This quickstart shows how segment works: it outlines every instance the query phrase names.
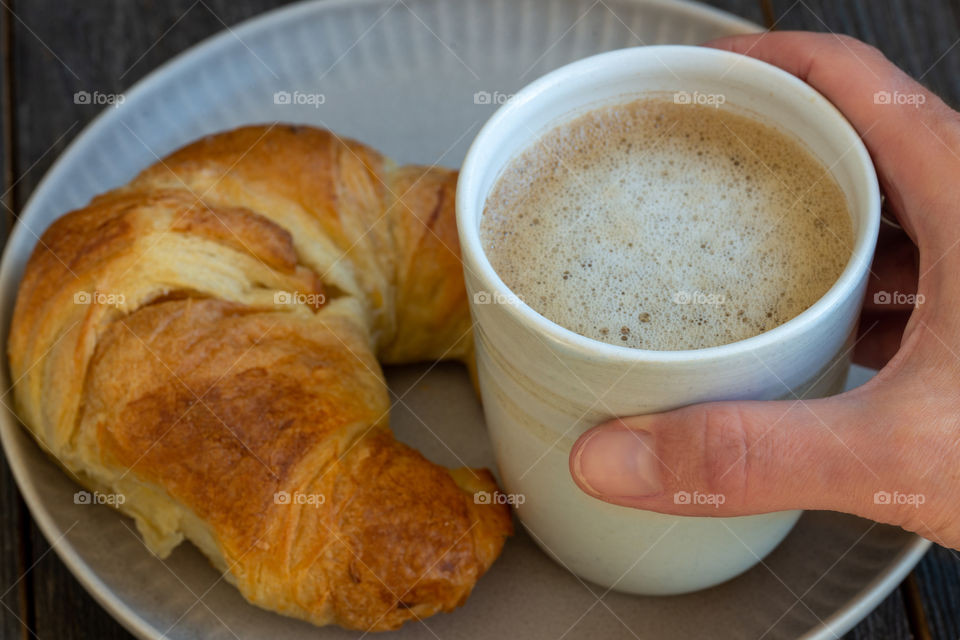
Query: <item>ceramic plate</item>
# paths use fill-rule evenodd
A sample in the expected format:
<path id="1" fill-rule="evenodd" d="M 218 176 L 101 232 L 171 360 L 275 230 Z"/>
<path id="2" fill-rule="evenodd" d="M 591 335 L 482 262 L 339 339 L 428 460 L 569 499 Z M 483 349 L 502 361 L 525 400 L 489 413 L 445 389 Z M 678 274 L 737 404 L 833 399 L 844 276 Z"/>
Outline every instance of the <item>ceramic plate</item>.
<path id="1" fill-rule="evenodd" d="M 7 246 L 0 269 L 0 330 L 5 340 L 19 279 L 37 237 L 56 217 L 87 202 L 92 195 L 125 182 L 157 158 L 204 134 L 253 122 L 289 121 L 319 125 L 368 143 L 401 161 L 457 167 L 480 126 L 506 97 L 541 74 L 568 62 L 605 50 L 647 44 L 694 44 L 719 35 L 756 30 L 758 26 L 697 4 L 616 0 L 332 0 L 297 5 L 266 14 L 189 50 L 136 85 L 120 107 L 108 108 L 65 152 L 36 190 Z M 820 638 L 841 635 L 883 599 L 919 559 L 929 544 L 901 530 L 834 513 L 806 513 L 790 536 L 761 564 L 735 580 L 706 591 L 681 597 L 645 598 L 616 594 L 582 582 L 548 559 L 524 534 L 517 535 L 462 609 L 407 626 L 387 637 L 404 638 L 679 638 L 700 636 L 708 628 L 714 638 Z M 321 629 L 259 609 L 245 602 L 190 544 L 183 544 L 164 562 L 148 554 L 129 520 L 104 507 L 74 504 L 75 485 L 38 448 L 9 412 L 3 411 L 1 436 L 12 470 L 34 518 L 61 558 L 95 598 L 131 631 L 142 638 L 201 639 L 238 638 L 356 638 L 362 635 L 331 627 Z M 443 465 L 493 466 L 479 404 L 462 367 L 443 364 L 392 369 L 387 375 L 395 401 L 391 419 L 399 437 Z M 862 383 L 870 373 L 855 369 L 850 385 Z M 2 366 L 2 387 L 9 388 L 8 371 Z"/>

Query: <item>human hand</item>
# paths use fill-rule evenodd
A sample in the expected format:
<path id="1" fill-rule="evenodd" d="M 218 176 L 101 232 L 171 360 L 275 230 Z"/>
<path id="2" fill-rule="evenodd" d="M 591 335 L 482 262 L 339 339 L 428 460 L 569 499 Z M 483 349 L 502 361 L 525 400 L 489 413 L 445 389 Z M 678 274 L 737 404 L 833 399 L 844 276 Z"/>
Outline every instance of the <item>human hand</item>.
<path id="1" fill-rule="evenodd" d="M 831 398 L 799 401 L 706 403 L 658 414 L 617 419 L 598 425 L 581 436 L 570 452 L 570 468 L 575 481 L 586 493 L 612 503 L 676 515 L 735 516 L 793 509 L 820 509 L 842 511 L 901 526 L 948 547 L 960 548 L 960 262 L 960 115 L 888 61 L 878 50 L 847 36 L 786 32 L 722 38 L 707 45 L 746 54 L 785 69 L 814 86 L 841 110 L 861 135 L 875 163 L 888 210 L 894 212 L 903 231 L 882 224 L 854 360 L 883 370 L 864 386 Z M 675 504 L 674 495 L 678 492 L 724 495 L 723 504 Z M 880 292 L 905 294 L 888 305 Z M 887 104 L 877 92 L 886 92 L 894 98 Z"/>

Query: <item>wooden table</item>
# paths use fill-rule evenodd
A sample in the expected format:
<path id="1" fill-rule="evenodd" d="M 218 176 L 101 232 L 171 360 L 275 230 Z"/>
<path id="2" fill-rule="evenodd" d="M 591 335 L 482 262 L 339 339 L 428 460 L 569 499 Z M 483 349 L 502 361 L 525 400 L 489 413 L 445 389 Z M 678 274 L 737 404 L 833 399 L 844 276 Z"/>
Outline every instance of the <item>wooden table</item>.
<path id="1" fill-rule="evenodd" d="M 54 159 L 96 114 L 99 108 L 74 104 L 74 92 L 95 87 L 102 92 L 120 92 L 178 52 L 216 32 L 284 2 L 267 0 L 0 0 L 0 45 L 4 54 L 0 77 L 3 152 L 0 162 L 4 184 L 3 200 L 8 210 L 3 237 L 14 219 L 8 211 L 19 211 Z M 960 99 L 960 2 L 945 0 L 709 0 L 712 4 L 773 28 L 840 32 L 854 35 L 882 49 L 894 61 L 957 108 Z M 0 603 L 0 639 L 27 638 L 108 640 L 131 637 L 78 585 L 37 529 L 17 491 L 5 461 L 0 461 Z M 848 635 L 851 639 L 960 638 L 960 553 L 936 546 L 897 590 Z"/>

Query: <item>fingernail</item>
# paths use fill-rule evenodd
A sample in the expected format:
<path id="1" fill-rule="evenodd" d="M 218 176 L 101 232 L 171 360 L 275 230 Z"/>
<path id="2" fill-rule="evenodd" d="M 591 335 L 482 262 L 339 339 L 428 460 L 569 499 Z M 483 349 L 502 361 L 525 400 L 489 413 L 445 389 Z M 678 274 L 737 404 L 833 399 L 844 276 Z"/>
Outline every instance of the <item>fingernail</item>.
<path id="1" fill-rule="evenodd" d="M 656 494 L 662 491 L 659 462 L 654 452 L 654 438 L 650 432 L 620 428 L 597 429 L 582 443 L 573 460 L 572 471 L 583 487 L 596 497 L 644 497 Z"/>

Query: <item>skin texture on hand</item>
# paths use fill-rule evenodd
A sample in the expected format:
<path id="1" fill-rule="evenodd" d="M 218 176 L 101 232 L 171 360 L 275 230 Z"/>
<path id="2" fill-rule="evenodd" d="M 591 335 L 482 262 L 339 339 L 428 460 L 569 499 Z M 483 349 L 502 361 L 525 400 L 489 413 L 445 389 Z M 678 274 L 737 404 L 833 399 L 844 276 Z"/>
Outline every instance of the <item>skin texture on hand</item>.
<path id="1" fill-rule="evenodd" d="M 877 50 L 850 37 L 796 32 L 783 32 L 725 38 L 707 44 L 767 61 L 803 79 L 830 100 L 857 129 L 873 158 L 886 200 L 885 215 L 901 224 L 903 231 L 883 224 L 855 350 L 855 361 L 882 370 L 864 386 L 835 397 L 807 401 L 721 402 L 696 405 L 665 413 L 612 420 L 585 432 L 571 450 L 570 467 L 575 481 L 586 493 L 612 503 L 676 515 L 733 516 L 791 509 L 821 509 L 842 511 L 906 528 L 947 547 L 960 548 L 960 266 L 960 115 L 892 64 Z"/>

